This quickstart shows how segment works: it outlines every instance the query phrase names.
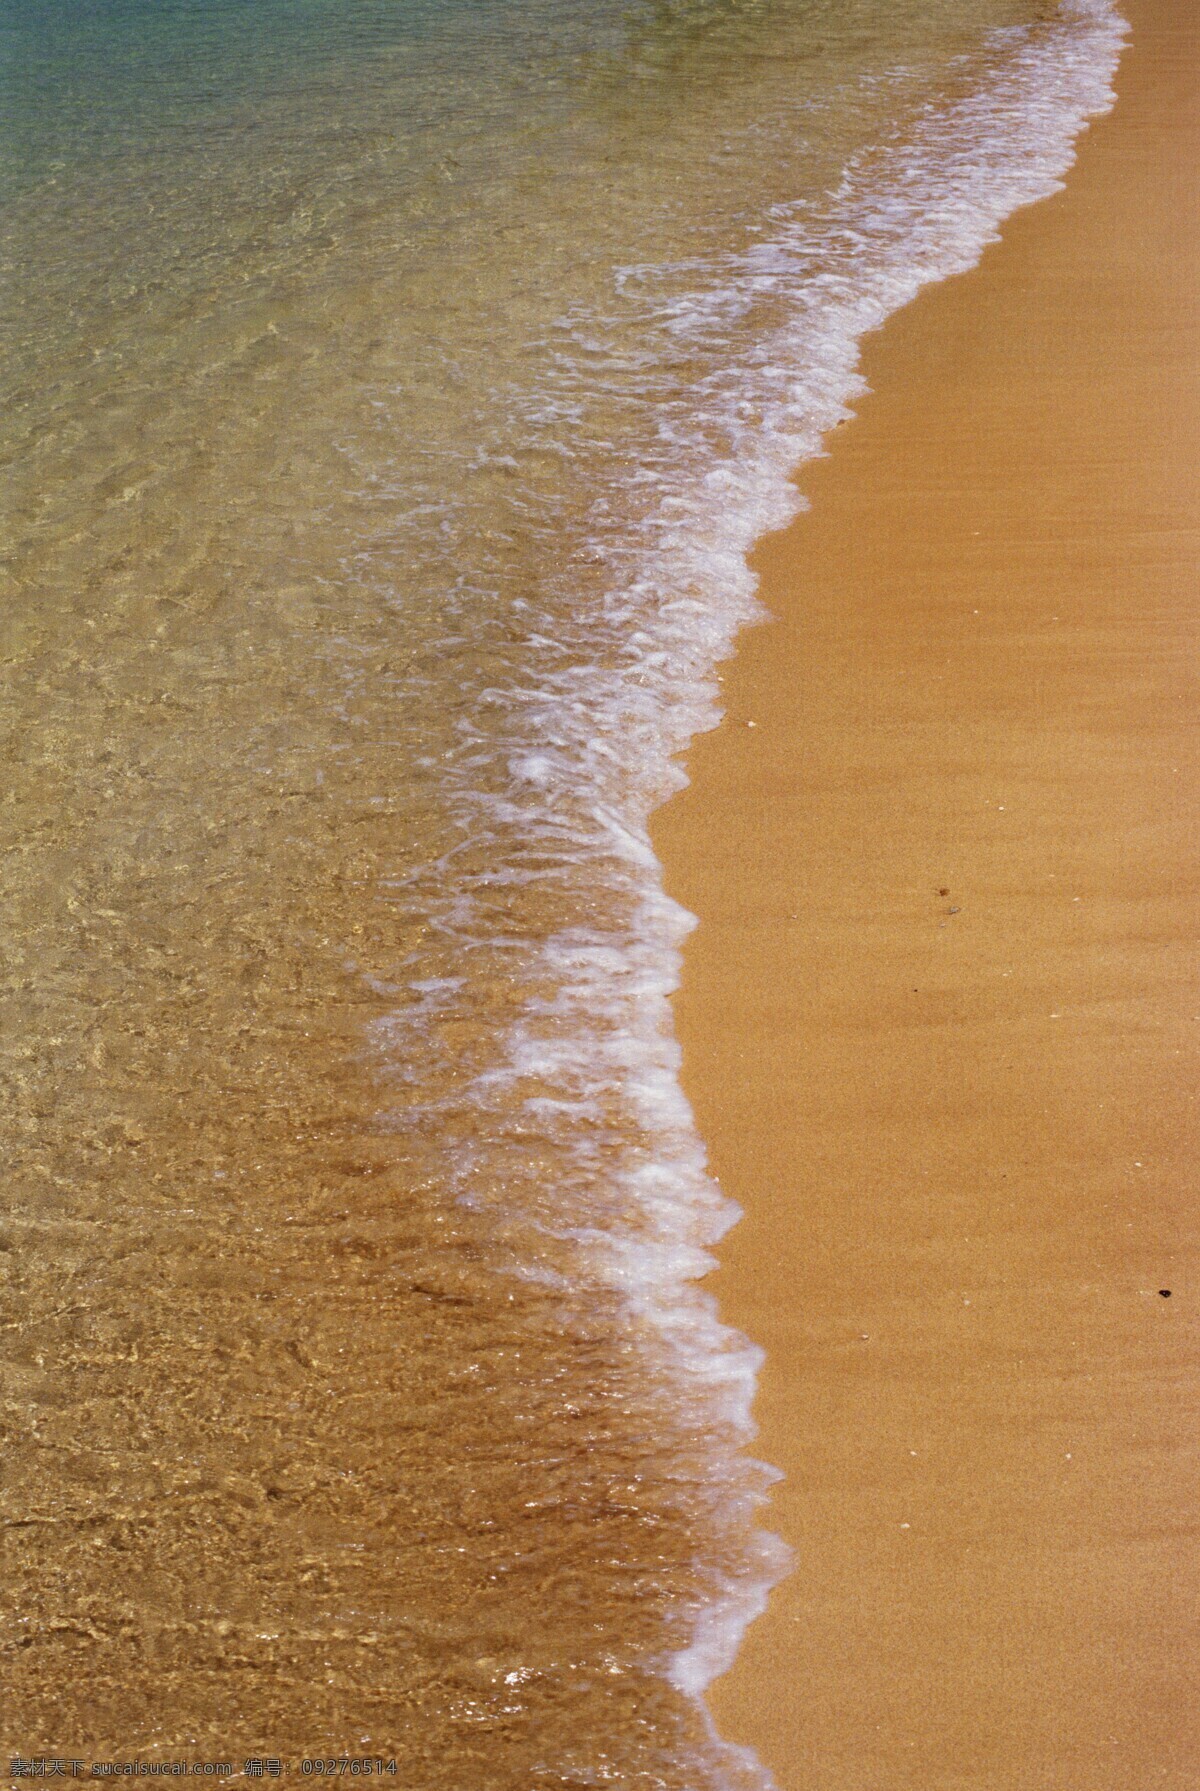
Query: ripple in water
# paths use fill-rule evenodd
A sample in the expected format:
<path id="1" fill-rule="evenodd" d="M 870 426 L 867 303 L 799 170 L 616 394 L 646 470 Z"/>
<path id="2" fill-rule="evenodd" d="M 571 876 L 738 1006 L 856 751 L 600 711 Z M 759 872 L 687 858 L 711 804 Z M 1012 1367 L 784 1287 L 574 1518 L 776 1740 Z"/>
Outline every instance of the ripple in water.
<path id="1" fill-rule="evenodd" d="M 14 1749 L 139 1758 L 383 1753 L 424 1786 L 761 1786 L 761 1769 L 712 1734 L 700 1697 L 786 1562 L 757 1519 L 772 1473 L 746 1454 L 757 1351 L 722 1325 L 700 1282 L 733 1212 L 712 1184 L 679 1082 L 669 1003 L 690 918 L 664 896 L 646 820 L 683 779 L 677 756 L 717 715 L 714 668 L 756 610 L 746 548 L 799 506 L 789 475 L 859 395 L 856 342 L 924 284 L 972 264 L 1006 214 L 1057 186 L 1083 120 L 1106 107 L 1123 27 L 1107 2 L 595 5 L 99 5 L 81 18 L 46 0 L 3 9 L 5 259 L 9 824 L 3 1050 L 12 1167 L 4 1252 L 15 1426 L 3 1496 L 15 1521 L 7 1668 Z"/>

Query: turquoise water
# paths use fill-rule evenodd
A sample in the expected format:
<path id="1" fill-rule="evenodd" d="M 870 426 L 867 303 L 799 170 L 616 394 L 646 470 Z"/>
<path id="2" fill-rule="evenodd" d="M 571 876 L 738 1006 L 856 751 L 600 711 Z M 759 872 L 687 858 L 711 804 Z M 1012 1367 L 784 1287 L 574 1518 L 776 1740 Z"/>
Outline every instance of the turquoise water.
<path id="1" fill-rule="evenodd" d="M 682 779 L 677 754 L 717 716 L 713 668 L 757 610 L 745 550 L 798 507 L 790 476 L 855 399 L 857 341 L 925 283 L 970 265 L 1008 212 L 1054 189 L 1084 118 L 1106 106 L 1121 32 L 1106 0 L 1052 7 L 1015 0 L 711 0 L 705 4 L 3 4 L 0 19 L 7 828 L 4 1010 L 18 1419 L 7 1497 L 37 1521 L 21 1533 L 12 1618 L 22 1629 L 13 1748 L 129 1755 L 382 1752 L 428 1787 L 761 1785 L 758 1766 L 711 1735 L 699 1700 L 785 1561 L 755 1525 L 771 1472 L 746 1456 L 757 1352 L 723 1326 L 698 1284 L 730 1219 L 680 1091 L 668 1003 L 689 918 L 664 897 L 645 822 Z"/>

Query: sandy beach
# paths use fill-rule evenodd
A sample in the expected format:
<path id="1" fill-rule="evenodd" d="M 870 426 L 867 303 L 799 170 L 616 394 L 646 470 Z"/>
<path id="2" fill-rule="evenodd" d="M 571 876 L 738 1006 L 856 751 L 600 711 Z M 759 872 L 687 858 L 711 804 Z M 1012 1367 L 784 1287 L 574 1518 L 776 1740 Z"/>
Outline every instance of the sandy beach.
<path id="1" fill-rule="evenodd" d="M 1195 1327 L 1198 845 L 1196 420 L 1200 413 L 1194 214 L 1200 60 L 1196 11 L 1171 0 L 1128 0 L 1134 34 L 1118 77 L 1119 106 L 1087 133 L 1063 193 L 1014 217 L 977 270 L 927 291 L 866 345 L 870 397 L 800 481 L 811 511 L 756 555 L 771 624 L 746 634 L 724 677 L 726 721 L 689 755 L 690 787 L 655 825 L 671 892 L 699 916 L 677 1005 L 687 1087 L 722 1187 L 745 1208 L 712 1282 L 725 1316 L 765 1347 L 757 1452 L 785 1472 L 769 1516 L 797 1559 L 710 1700 L 724 1733 L 757 1748 L 785 1791 L 1193 1791 L 1200 1778 Z"/>

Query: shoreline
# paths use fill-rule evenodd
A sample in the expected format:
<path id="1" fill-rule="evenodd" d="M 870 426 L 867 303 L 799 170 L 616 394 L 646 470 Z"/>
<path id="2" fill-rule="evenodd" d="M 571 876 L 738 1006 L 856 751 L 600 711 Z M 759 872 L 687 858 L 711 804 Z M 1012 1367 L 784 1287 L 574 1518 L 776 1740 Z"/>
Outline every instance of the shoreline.
<path id="1" fill-rule="evenodd" d="M 797 474 L 812 509 L 753 554 L 771 624 L 744 634 L 723 678 L 725 722 L 688 752 L 689 788 L 654 817 L 669 893 L 698 915 L 675 1005 L 686 1089 L 720 1183 L 746 1215 L 720 1248 L 720 1315 L 766 1349 L 754 1452 L 785 1472 L 767 1517 L 797 1560 L 708 1699 L 724 1737 L 754 1747 L 785 1791 L 1166 1786 L 1189 1791 L 1200 1768 L 1200 1723 L 1188 1713 L 1196 1571 L 1184 1560 L 1198 1452 L 1189 1438 L 1187 1338 L 1198 1242 L 1182 1205 L 1195 1148 L 1196 1029 L 1188 989 L 1200 867 L 1188 827 L 1200 782 L 1193 730 L 1197 500 L 1189 481 L 1197 411 L 1195 247 L 1178 239 L 1198 137 L 1197 31 L 1161 0 L 1133 0 L 1116 110 L 1083 133 L 1064 191 L 1014 215 L 976 269 L 929 288 L 866 342 L 862 366 L 871 390 L 827 457 Z"/>

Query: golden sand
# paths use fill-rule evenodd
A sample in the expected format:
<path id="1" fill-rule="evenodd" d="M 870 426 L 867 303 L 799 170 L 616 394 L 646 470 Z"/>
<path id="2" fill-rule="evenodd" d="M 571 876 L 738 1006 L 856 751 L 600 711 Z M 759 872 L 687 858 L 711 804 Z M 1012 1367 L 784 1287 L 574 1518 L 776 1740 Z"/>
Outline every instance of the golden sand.
<path id="1" fill-rule="evenodd" d="M 671 891 L 700 915 L 678 1004 L 687 1086 L 724 1189 L 746 1207 L 714 1284 L 725 1315 L 765 1346 L 759 1452 L 786 1472 L 771 1515 L 797 1560 L 711 1701 L 724 1732 L 759 1749 L 785 1790 L 1193 1791 L 1200 1780 L 1196 1631 L 1197 1376 L 1188 1351 L 1198 1284 L 1194 1202 L 1197 995 L 1196 444 L 1200 374 L 1196 322 L 1197 13 L 1174 0 L 1130 0 L 1134 37 L 1119 75 L 1117 111 L 1087 134 L 1065 192 L 1015 218 L 975 272 L 928 292 L 867 346 L 870 399 L 802 484 L 812 511 L 757 555 L 773 624 L 747 637 L 725 680 L 727 722 L 690 755 L 691 788 L 658 821 Z"/>

